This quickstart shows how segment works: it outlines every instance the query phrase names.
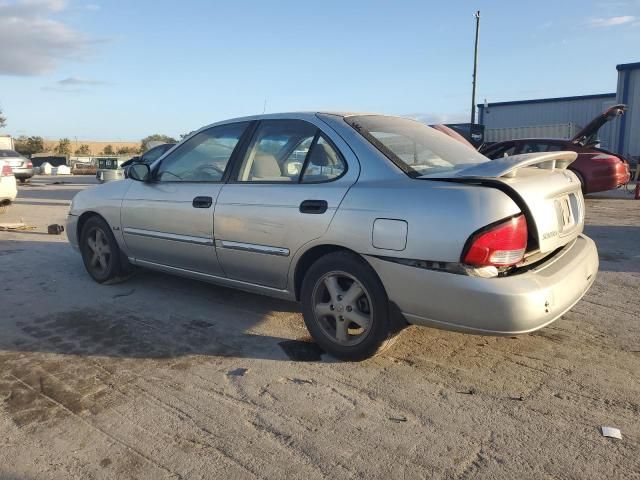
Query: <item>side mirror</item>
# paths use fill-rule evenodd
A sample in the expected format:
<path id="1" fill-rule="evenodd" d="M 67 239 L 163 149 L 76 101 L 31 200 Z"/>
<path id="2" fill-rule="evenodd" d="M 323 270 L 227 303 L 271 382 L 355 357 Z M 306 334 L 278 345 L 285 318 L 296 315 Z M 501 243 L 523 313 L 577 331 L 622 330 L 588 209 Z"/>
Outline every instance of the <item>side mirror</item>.
<path id="1" fill-rule="evenodd" d="M 128 178 L 137 181 L 145 182 L 149 181 L 150 173 L 150 169 L 149 165 L 142 163 L 135 163 L 130 165 L 128 169 Z"/>

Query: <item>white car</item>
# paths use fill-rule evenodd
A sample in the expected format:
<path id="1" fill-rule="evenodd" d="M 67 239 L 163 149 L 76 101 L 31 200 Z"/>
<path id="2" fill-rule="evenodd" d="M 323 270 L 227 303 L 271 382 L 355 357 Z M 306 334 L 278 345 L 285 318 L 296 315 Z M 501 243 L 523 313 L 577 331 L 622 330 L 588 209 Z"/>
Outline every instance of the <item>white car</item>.
<path id="1" fill-rule="evenodd" d="M 11 166 L 7 162 L 0 160 L 0 213 L 3 213 L 7 206 L 14 201 L 17 195 L 17 189 L 16 180 Z"/>

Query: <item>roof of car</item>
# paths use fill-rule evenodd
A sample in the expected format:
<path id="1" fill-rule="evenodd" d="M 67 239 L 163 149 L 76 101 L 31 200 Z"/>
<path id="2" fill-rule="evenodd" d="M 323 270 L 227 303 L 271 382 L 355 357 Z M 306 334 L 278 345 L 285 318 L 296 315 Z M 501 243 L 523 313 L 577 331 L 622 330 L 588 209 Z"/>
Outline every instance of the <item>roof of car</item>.
<path id="1" fill-rule="evenodd" d="M 203 130 L 214 126 L 245 121 L 250 121 L 272 119 L 299 119 L 303 120 L 316 118 L 319 115 L 330 115 L 345 118 L 353 116 L 375 115 L 380 116 L 394 116 L 392 115 L 370 112 L 313 111 L 300 111 L 296 112 L 266 113 L 227 119 L 212 123 L 190 133 L 194 134 Z M 403 118 L 412 119 L 409 117 L 401 117 Z"/>

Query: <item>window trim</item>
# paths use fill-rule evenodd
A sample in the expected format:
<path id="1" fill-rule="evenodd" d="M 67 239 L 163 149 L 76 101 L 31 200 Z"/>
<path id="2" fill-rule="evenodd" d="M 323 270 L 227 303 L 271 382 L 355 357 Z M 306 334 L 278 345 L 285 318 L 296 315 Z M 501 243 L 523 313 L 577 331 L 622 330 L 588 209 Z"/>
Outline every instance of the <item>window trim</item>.
<path id="1" fill-rule="evenodd" d="M 252 132 L 243 149 L 239 154 L 233 169 L 230 173 L 228 181 L 225 183 L 247 185 L 253 184 L 264 185 L 292 185 L 319 184 L 333 182 L 345 176 L 349 169 L 349 165 L 342 153 L 331 139 L 325 133 L 322 128 L 308 121 L 295 118 L 283 118 L 281 119 L 262 119 L 257 121 Z M 312 126 L 316 131 L 312 142 L 303 163 L 303 165 L 296 181 L 286 182 L 270 180 L 263 181 L 259 180 L 243 181 L 238 179 L 243 162 L 248 150 L 252 145 L 255 137 L 261 125 L 266 122 L 280 122 L 282 121 L 291 121 L 302 122 Z M 335 151 L 345 167 L 341 175 L 330 179 L 312 182 L 302 182 L 302 178 L 313 148 L 321 136 Z"/>
<path id="2" fill-rule="evenodd" d="M 158 180 L 156 176 L 161 166 L 170 156 L 164 157 L 155 165 L 151 171 L 150 179 L 149 183 L 158 184 L 223 184 L 227 182 L 234 167 L 238 154 L 245 150 L 246 137 L 253 137 L 253 130 L 257 121 L 242 121 L 240 122 L 234 122 L 216 125 L 195 132 L 183 141 L 186 142 L 192 138 L 199 134 L 218 128 L 222 128 L 237 125 L 247 124 L 244 129 L 226 164 L 224 172 L 220 180 L 208 180 L 166 181 Z M 181 142 L 173 146 L 177 149 L 183 143 Z"/>

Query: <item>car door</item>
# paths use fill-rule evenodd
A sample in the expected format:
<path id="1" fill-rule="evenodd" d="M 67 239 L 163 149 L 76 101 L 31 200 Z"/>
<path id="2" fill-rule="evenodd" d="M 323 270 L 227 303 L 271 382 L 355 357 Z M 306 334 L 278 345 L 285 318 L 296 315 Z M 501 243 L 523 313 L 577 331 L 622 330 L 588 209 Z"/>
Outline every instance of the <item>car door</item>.
<path id="1" fill-rule="evenodd" d="M 359 164 L 342 139 L 331 132 L 323 132 L 318 125 L 298 119 L 264 120 L 259 123 L 246 151 L 238 162 L 231 179 L 222 189 L 216 205 L 214 224 L 218 256 L 228 278 L 280 289 L 286 288 L 287 276 L 292 258 L 303 245 L 323 235 L 327 229 L 336 210 L 350 186 L 356 181 L 359 171 Z M 345 159 L 347 152 L 351 155 L 349 164 Z M 342 145 L 342 154 L 337 144 Z"/>
<path id="2" fill-rule="evenodd" d="M 145 182 L 133 181 L 123 201 L 121 212 L 121 221 L 124 239 L 128 249 L 138 262 L 171 267 L 214 275 L 223 275 L 216 255 L 213 237 L 213 221 L 214 206 L 229 167 L 250 122 L 243 122 L 215 126 L 195 134 L 153 165 L 151 171 L 151 181 Z"/>

